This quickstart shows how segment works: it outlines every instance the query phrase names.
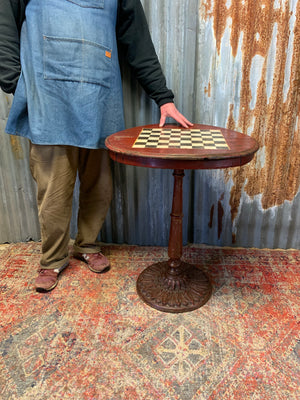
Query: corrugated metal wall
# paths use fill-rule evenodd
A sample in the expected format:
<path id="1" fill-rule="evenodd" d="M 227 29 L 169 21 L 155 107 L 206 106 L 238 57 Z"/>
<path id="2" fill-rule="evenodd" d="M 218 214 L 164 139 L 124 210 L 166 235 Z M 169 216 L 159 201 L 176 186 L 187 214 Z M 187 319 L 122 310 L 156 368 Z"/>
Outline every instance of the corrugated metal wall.
<path id="1" fill-rule="evenodd" d="M 168 86 L 172 88 L 176 96 L 176 105 L 191 121 L 236 129 L 256 138 L 260 144 L 260 149 L 254 160 L 244 167 L 227 170 L 201 171 L 186 171 L 184 182 L 184 242 L 202 243 L 233 246 L 281 248 L 300 248 L 300 19 L 300 0 L 144 0 L 143 3 L 156 49 L 167 78 Z M 100 238 L 107 242 L 156 245 L 167 245 L 173 183 L 172 171 L 140 168 L 113 164 L 115 191 L 113 202 Z M 4 126 L 12 98 L 0 93 L 1 140 L 0 155 L 0 219 L 0 242 L 39 239 L 39 234 L 34 185 L 29 173 L 26 141 L 4 135 Z M 127 127 L 158 122 L 159 115 L 156 105 L 149 100 L 127 70 L 124 69 L 124 95 Z M 75 195 L 71 232 L 75 233 L 77 200 Z"/>

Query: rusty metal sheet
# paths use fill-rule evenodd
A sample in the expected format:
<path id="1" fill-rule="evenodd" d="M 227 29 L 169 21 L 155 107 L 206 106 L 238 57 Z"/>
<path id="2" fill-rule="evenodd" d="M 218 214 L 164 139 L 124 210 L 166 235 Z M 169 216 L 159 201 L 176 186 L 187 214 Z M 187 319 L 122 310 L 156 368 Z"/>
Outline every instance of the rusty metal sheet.
<path id="1" fill-rule="evenodd" d="M 227 46 L 231 49 L 231 63 L 240 58 L 241 62 L 239 86 L 232 87 L 233 97 L 239 96 L 239 103 L 230 102 L 226 124 L 229 128 L 240 130 L 255 137 L 260 142 L 260 151 L 251 167 L 240 171 L 231 171 L 226 178 L 233 177 L 234 185 L 231 190 L 231 199 L 232 219 L 234 219 L 238 209 L 242 188 L 252 197 L 258 194 L 262 195 L 261 199 L 263 210 L 282 203 L 286 200 L 293 200 L 298 192 L 300 183 L 300 160 L 299 156 L 300 140 L 299 112 L 300 96 L 299 76 L 300 72 L 300 3 L 295 1 L 230 1 L 221 0 L 205 2 L 204 19 L 213 19 L 213 28 L 216 45 L 217 56 L 221 62 L 223 48 Z M 234 111 L 238 105 L 238 112 Z"/>
<path id="2" fill-rule="evenodd" d="M 173 89 L 177 106 L 191 121 L 236 129 L 259 140 L 260 149 L 252 162 L 244 167 L 221 171 L 187 171 L 184 182 L 184 242 L 205 243 L 213 245 L 226 245 L 280 248 L 300 247 L 300 18 L 300 0 L 163 0 L 142 0 L 155 46 L 167 79 L 168 86 Z M 167 245 L 172 184 L 172 171 L 158 171 L 114 165 L 115 193 L 112 205 L 102 232 L 103 241 Z M 38 224 L 34 198 L 36 190 L 29 174 L 26 141 L 10 139 L 3 132 L 11 99 L 0 93 L 0 135 L 1 139 L 0 202 L 0 241 L 24 240 L 28 237 L 38 238 Z M 124 96 L 126 123 L 127 127 L 158 122 L 159 110 L 141 89 L 128 69 L 124 68 Z M 77 201 L 74 197 L 74 213 L 71 226 L 72 236 L 76 231 L 76 213 Z"/>

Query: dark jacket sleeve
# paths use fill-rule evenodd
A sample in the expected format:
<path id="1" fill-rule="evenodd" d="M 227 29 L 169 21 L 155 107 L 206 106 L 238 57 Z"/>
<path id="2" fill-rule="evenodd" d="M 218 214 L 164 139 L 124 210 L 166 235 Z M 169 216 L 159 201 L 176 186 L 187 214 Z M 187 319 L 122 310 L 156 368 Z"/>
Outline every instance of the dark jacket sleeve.
<path id="1" fill-rule="evenodd" d="M 166 81 L 159 62 L 150 34 L 146 18 L 140 0 L 119 0 L 117 25 L 116 32 L 120 54 L 125 58 L 131 67 L 137 79 L 148 95 L 160 106 L 169 102 L 173 102 L 174 96 L 173 92 L 166 87 Z"/>
<path id="2" fill-rule="evenodd" d="M 24 2 L 20 0 L 0 0 L 0 86 L 2 90 L 8 93 L 14 93 L 20 73 L 21 68 L 20 65 L 20 32 L 23 21 L 24 20 L 25 8 Z"/>

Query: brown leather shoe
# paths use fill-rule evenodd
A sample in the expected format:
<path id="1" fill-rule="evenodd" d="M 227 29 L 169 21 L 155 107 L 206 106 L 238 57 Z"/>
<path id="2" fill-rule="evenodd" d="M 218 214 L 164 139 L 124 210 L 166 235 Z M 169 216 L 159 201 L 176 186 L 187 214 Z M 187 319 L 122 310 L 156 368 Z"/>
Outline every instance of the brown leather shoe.
<path id="1" fill-rule="evenodd" d="M 69 265 L 67 264 L 62 267 L 58 269 L 42 269 L 38 270 L 38 275 L 36 279 L 35 280 L 35 285 L 36 291 L 41 292 L 46 292 L 50 291 L 55 288 L 58 282 L 58 277 L 61 271 Z"/>
<path id="2" fill-rule="evenodd" d="M 108 271 L 110 267 L 110 264 L 107 258 L 101 253 L 100 252 L 96 253 L 79 253 L 77 252 L 73 254 L 74 257 L 83 261 L 87 264 L 89 269 L 93 272 L 98 273 L 102 273 Z"/>

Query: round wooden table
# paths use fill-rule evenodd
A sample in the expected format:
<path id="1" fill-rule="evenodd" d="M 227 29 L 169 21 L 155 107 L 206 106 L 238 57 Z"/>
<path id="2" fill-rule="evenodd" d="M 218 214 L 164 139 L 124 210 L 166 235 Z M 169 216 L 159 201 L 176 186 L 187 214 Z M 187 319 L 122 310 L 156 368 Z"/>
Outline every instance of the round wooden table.
<path id="1" fill-rule="evenodd" d="M 144 302 L 157 310 L 174 313 L 187 312 L 198 308 L 205 304 L 211 296 L 212 288 L 209 276 L 199 267 L 182 261 L 182 186 L 185 169 L 216 169 L 241 166 L 251 161 L 258 148 L 258 143 L 252 138 L 239 132 L 212 126 L 195 124 L 191 129 L 199 129 L 203 131 L 220 130 L 227 143 L 228 148 L 216 149 L 208 148 L 160 148 L 154 147 L 140 148 L 132 147 L 143 129 L 151 130 L 159 127 L 155 125 L 150 125 L 135 127 L 113 134 L 106 139 L 106 144 L 111 158 L 118 162 L 134 166 L 167 169 L 172 169 L 174 177 L 174 187 L 168 250 L 169 259 L 164 262 L 156 263 L 146 268 L 139 276 L 137 282 L 137 292 Z M 178 125 L 166 125 L 163 129 L 179 129 Z"/>

